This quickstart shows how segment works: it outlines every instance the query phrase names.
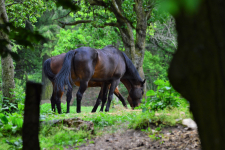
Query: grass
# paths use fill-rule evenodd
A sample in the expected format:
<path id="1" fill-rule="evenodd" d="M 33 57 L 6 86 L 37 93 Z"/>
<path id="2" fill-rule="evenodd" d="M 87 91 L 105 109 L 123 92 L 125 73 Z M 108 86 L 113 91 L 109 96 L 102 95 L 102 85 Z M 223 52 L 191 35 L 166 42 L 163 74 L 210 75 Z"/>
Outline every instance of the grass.
<path id="1" fill-rule="evenodd" d="M 154 112 L 137 114 L 135 117 L 137 118 L 132 120 L 131 121 L 129 125 L 130 128 L 137 129 L 147 128 L 151 122 L 157 126 L 160 124 L 166 125 L 169 126 L 173 126 L 179 123 L 181 123 L 182 119 L 187 118 L 192 118 L 192 116 L 189 111 L 188 108 L 182 110 L 185 110 L 183 111 L 182 111 L 178 108 L 174 108 L 170 109 L 161 110 Z"/>
<path id="2" fill-rule="evenodd" d="M 111 134 L 116 132 L 118 129 L 122 128 L 127 129 L 125 128 L 139 129 L 148 128 L 148 125 L 151 123 L 158 125 L 160 124 L 173 126 L 181 122 L 176 119 L 192 118 L 191 114 L 190 114 L 187 106 L 178 108 L 168 109 L 162 110 L 155 112 L 143 112 L 139 110 L 131 111 L 131 109 L 126 110 L 122 107 L 111 108 L 110 112 L 104 113 L 106 112 L 99 112 L 99 110 L 95 113 L 91 113 L 92 107 L 82 107 L 81 109 L 82 113 L 76 113 L 76 107 L 71 105 L 70 110 L 71 114 L 62 113 L 64 114 L 56 114 L 52 113 L 49 109 L 51 108 L 50 104 L 45 104 L 41 106 L 41 120 L 46 121 L 78 117 L 86 121 L 92 121 L 94 124 L 95 133 L 93 136 L 90 132 L 79 130 L 81 131 L 69 131 L 62 128 L 62 126 L 51 127 L 47 125 L 42 127 L 39 133 L 39 138 L 41 149 L 45 148 L 46 149 L 64 149 L 65 147 L 76 146 L 82 143 L 86 143 L 86 141 L 96 136 L 100 136 L 103 134 L 107 133 Z M 19 135 L 9 135 L 8 137 L 4 136 L 0 137 L 0 149 L 7 149 L 11 147 L 4 141 L 8 140 L 12 143 L 18 143 L 18 141 L 22 137 Z M 63 111 L 67 106 L 63 103 L 62 107 Z"/>

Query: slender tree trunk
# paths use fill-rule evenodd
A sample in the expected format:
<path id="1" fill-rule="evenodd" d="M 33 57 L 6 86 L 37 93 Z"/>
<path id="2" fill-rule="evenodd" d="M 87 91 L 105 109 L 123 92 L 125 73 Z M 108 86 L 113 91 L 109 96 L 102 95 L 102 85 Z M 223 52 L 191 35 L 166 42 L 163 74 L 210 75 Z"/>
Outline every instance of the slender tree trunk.
<path id="1" fill-rule="evenodd" d="M 217 0 L 204 0 L 201 4 L 199 11 L 192 15 L 182 12 L 179 15 L 175 16 L 176 23 L 176 27 L 178 34 L 178 49 L 173 58 L 169 70 L 169 79 L 174 88 L 186 98 L 190 103 L 190 108 L 193 113 L 195 120 L 197 124 L 203 149 L 213 150 L 211 149 L 222 150 L 225 146 L 225 96 L 225 16 L 225 1 Z"/>
<path id="2" fill-rule="evenodd" d="M 11 56 L 11 55 L 8 54 L 5 58 L 1 57 L 2 73 L 2 89 L 3 95 L 4 97 L 8 97 L 10 100 L 10 102 L 14 102 L 14 98 L 13 100 L 14 95 L 12 94 L 10 94 L 10 89 L 13 89 L 15 87 L 14 78 L 14 69 L 13 60 Z M 3 24 L 4 22 L 8 22 L 8 18 L 5 7 L 5 3 L 4 0 L 0 0 L 0 23 Z M 2 31 L 0 31 L 0 39 L 2 39 L 9 40 L 7 35 Z M 7 45 L 7 47 L 10 51 L 11 49 L 11 45 Z"/>
<path id="3" fill-rule="evenodd" d="M 42 70 L 42 81 L 43 85 L 42 90 L 42 100 L 50 99 L 50 98 L 52 94 L 53 89 L 51 81 L 45 76 L 43 69 Z M 49 58 L 49 56 L 45 54 L 43 57 L 43 61 L 42 66 L 43 66 L 45 60 Z"/>

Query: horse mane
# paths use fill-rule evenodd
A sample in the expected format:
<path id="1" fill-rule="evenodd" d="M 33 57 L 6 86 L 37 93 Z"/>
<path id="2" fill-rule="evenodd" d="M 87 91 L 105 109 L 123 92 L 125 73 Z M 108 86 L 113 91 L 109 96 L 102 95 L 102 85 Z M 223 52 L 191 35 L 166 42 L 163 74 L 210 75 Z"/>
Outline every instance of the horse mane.
<path id="1" fill-rule="evenodd" d="M 123 55 L 126 63 L 126 67 L 129 72 L 133 78 L 139 81 L 140 82 L 142 82 L 142 80 L 137 70 L 132 62 L 124 52 L 122 52 Z"/>
<path id="2" fill-rule="evenodd" d="M 51 67 L 50 66 L 51 62 L 51 58 L 48 58 L 44 63 L 43 68 L 44 66 L 43 70 L 46 77 L 47 76 L 50 81 L 54 81 L 55 74 L 51 71 Z"/>

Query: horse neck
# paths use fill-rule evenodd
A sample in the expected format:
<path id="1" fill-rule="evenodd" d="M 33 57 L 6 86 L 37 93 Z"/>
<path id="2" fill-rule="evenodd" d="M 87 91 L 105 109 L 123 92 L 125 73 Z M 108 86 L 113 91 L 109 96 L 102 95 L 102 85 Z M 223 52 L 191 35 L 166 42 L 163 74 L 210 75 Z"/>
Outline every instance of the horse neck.
<path id="1" fill-rule="evenodd" d="M 121 81 L 125 86 L 128 91 L 128 94 L 131 89 L 132 88 L 130 82 L 129 83 L 128 79 L 121 79 Z"/>

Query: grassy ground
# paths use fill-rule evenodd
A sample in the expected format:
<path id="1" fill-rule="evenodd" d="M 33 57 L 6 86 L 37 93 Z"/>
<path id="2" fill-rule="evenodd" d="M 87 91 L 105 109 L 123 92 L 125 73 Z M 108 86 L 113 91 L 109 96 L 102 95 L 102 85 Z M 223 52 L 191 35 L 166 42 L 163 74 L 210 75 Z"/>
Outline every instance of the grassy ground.
<path id="1" fill-rule="evenodd" d="M 81 144 L 94 137 L 99 136 L 106 133 L 112 133 L 123 127 L 127 128 L 140 129 L 147 128 L 150 123 L 160 124 L 167 125 L 174 125 L 180 122 L 178 121 L 185 118 L 190 118 L 191 114 L 189 113 L 188 108 L 181 108 L 167 109 L 162 111 L 154 112 L 143 112 L 140 110 L 136 110 L 132 111 L 131 109 L 125 109 L 121 106 L 117 106 L 116 108 L 111 108 L 109 113 L 101 112 L 100 113 L 98 109 L 96 113 L 91 113 L 92 107 L 82 107 L 81 109 L 82 113 L 78 114 L 76 112 L 76 107 L 71 105 L 70 110 L 71 114 L 53 114 L 50 110 L 50 104 L 45 104 L 41 106 L 41 120 L 45 121 L 70 118 L 78 117 L 86 121 L 91 121 L 94 123 L 95 133 L 93 136 L 90 132 L 82 131 L 69 131 L 64 129 L 60 126 L 53 127 L 47 126 L 41 127 L 39 137 L 40 144 L 42 149 L 63 149 L 67 147 Z M 21 135 L 10 135 L 6 137 L 0 137 L 0 149 L 6 149 L 10 148 L 10 145 L 6 143 L 6 139 L 12 143 L 11 148 L 15 149 L 15 147 L 19 147 L 21 144 L 19 139 L 21 139 Z M 65 105 L 62 106 L 63 111 L 65 111 Z"/>

